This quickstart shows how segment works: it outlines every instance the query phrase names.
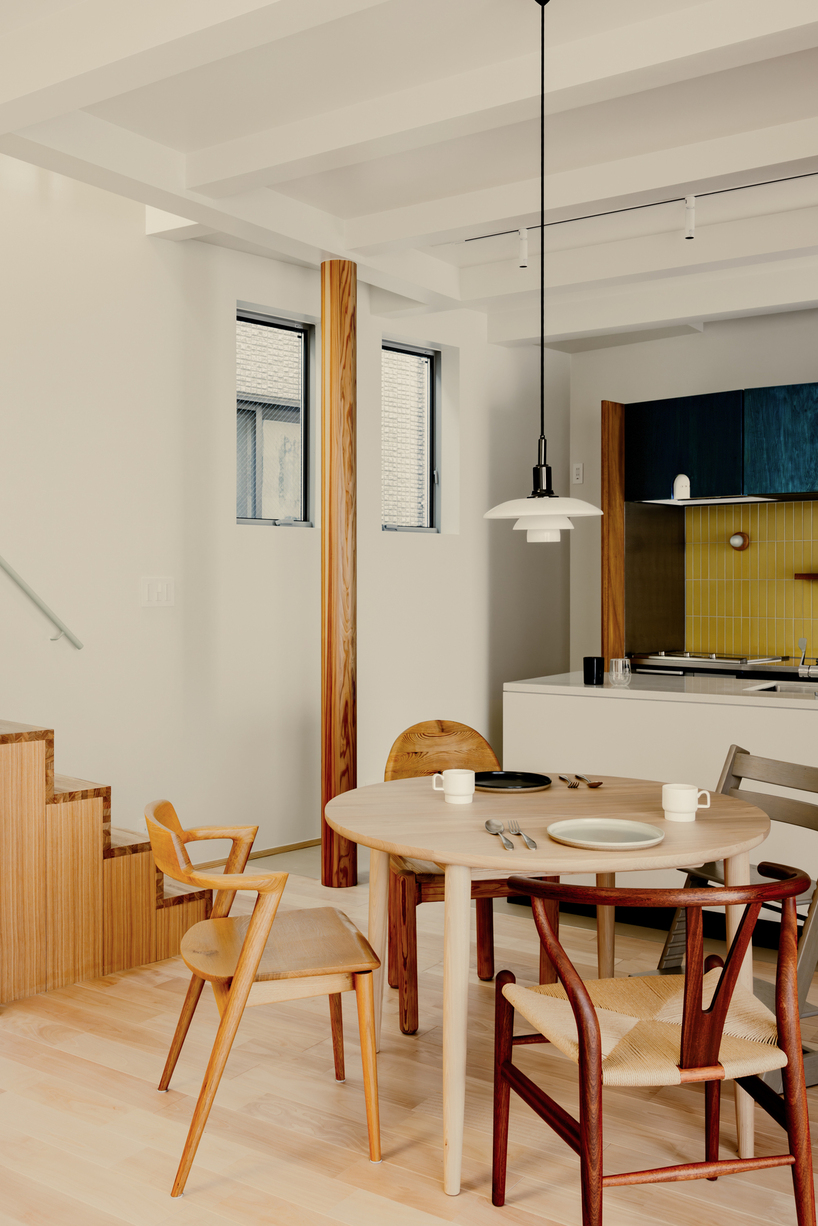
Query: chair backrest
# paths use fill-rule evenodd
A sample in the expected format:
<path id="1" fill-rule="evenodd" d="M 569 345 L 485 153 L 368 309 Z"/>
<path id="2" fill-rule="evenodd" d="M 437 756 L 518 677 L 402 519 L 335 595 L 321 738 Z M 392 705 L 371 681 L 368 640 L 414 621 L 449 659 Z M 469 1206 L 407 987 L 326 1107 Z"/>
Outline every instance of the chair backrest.
<path id="1" fill-rule="evenodd" d="M 433 720 L 416 724 L 402 732 L 395 741 L 388 756 L 384 776 L 385 781 L 426 776 L 447 769 L 459 768 L 480 771 L 499 770 L 499 762 L 490 745 L 476 730 L 455 721 Z"/>
<path id="2" fill-rule="evenodd" d="M 158 869 L 175 880 L 187 883 L 192 867 L 184 842 L 184 832 L 173 805 L 168 800 L 159 800 L 148 805 L 145 812 L 146 823 L 153 853 Z"/>
<path id="3" fill-rule="evenodd" d="M 804 792 L 818 793 L 818 768 L 755 756 L 734 744 L 730 747 L 717 788 L 718 792 L 744 799 L 766 812 L 770 819 L 818 831 L 818 806 L 794 797 L 749 791 L 741 787 L 742 781 L 746 779 Z"/>
<path id="4" fill-rule="evenodd" d="M 761 907 L 767 902 L 781 900 L 782 914 L 776 982 L 776 1015 L 780 1028 L 797 1023 L 797 939 L 796 896 L 810 887 L 810 878 L 799 870 L 764 862 L 758 866 L 760 875 L 773 879 L 770 884 L 752 886 L 657 889 L 569 886 L 528 878 L 510 877 L 509 886 L 532 897 L 532 907 L 538 933 L 576 1014 L 580 1016 L 588 1033 L 599 1032 L 594 1008 L 585 985 L 562 948 L 549 921 L 546 900 L 587 905 L 685 908 L 686 914 L 685 981 L 679 1067 L 686 1070 L 717 1065 L 726 1016 Z M 725 962 L 713 955 L 704 960 L 702 907 L 744 905 L 744 913 Z M 705 972 L 724 966 L 709 1007 L 703 1008 L 703 980 Z"/>

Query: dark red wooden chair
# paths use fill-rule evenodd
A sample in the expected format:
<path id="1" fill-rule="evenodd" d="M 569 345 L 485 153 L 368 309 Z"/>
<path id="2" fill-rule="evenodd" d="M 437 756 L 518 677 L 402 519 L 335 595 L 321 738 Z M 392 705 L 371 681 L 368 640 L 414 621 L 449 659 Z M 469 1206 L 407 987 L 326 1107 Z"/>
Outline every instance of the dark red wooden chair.
<path id="1" fill-rule="evenodd" d="M 511 878 L 508 885 L 530 895 L 540 940 L 557 973 L 558 984 L 519 987 L 510 971 L 497 976 L 496 1001 L 493 1204 L 503 1206 L 505 1199 L 510 1090 L 514 1090 L 580 1157 L 583 1226 L 601 1226 L 603 1187 L 706 1178 L 776 1166 L 791 1166 L 798 1226 L 816 1226 L 808 1115 L 798 1008 L 796 897 L 809 887 L 809 876 L 796 870 L 767 863 L 757 869 L 769 884 L 734 887 L 668 890 L 593 888 L 553 884 L 526 878 Z M 583 982 L 559 942 L 550 917 L 555 905 L 561 902 L 610 906 L 681 907 L 686 910 L 686 975 L 624 978 Z M 602 1086 L 608 1085 L 660 1086 L 689 1082 L 705 1082 L 705 1160 L 654 1169 L 602 1175 Z M 719 1159 L 719 1113 L 721 1080 L 733 1079 L 787 1132 L 787 1152 L 764 1157 Z M 515 1044 L 550 1041 L 579 1066 L 579 1120 L 575 1119 L 511 1062 Z M 783 904 L 773 1013 L 736 981 L 762 905 L 776 899 Z M 702 908 L 716 904 L 744 906 L 744 914 L 726 961 L 703 953 Z M 776 1067 L 782 1070 L 784 1093 L 781 1098 L 760 1078 Z M 512 1036 L 516 1008 L 536 1030 L 535 1035 Z"/>

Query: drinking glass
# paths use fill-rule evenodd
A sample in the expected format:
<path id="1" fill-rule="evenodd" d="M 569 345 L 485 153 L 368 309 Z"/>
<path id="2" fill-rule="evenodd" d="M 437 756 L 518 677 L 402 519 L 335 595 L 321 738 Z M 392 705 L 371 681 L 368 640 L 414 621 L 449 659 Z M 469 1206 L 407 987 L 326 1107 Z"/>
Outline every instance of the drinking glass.
<path id="1" fill-rule="evenodd" d="M 625 686 L 629 685 L 631 678 L 630 660 L 626 658 L 612 658 L 610 661 L 610 681 L 612 686 Z"/>

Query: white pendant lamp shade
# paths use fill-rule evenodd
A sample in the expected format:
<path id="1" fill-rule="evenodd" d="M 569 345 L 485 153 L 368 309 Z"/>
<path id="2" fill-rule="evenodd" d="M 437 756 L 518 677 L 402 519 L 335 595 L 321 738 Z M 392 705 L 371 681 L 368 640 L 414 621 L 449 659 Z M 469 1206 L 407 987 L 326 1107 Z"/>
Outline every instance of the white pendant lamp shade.
<path id="1" fill-rule="evenodd" d="M 526 531 L 528 543 L 555 543 L 560 541 L 560 531 L 573 529 L 574 525 L 568 517 L 591 516 L 601 516 L 601 510 L 579 499 L 558 497 L 546 498 L 529 498 L 510 500 L 495 507 L 484 514 L 485 519 L 516 519 L 514 531 Z"/>

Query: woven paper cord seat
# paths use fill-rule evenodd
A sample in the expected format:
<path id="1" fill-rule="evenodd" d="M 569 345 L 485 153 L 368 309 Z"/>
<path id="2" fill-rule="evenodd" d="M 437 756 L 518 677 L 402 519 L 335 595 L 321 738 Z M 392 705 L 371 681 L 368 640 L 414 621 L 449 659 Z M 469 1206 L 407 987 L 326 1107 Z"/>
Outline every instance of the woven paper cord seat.
<path id="1" fill-rule="evenodd" d="M 603 1086 L 653 1086 L 681 1084 L 679 1058 L 685 976 L 658 977 L 589 981 L 585 983 L 597 1013 L 601 1033 Z M 745 988 L 735 987 L 718 1056 L 728 1080 L 784 1067 L 788 1057 L 778 1046 L 775 1016 Z M 580 1060 L 576 1020 L 561 984 L 529 988 L 510 983 L 503 988 L 503 994 L 531 1025 L 574 1062 Z M 703 1006 L 708 1008 L 722 971 L 709 971 L 703 978 Z"/>

